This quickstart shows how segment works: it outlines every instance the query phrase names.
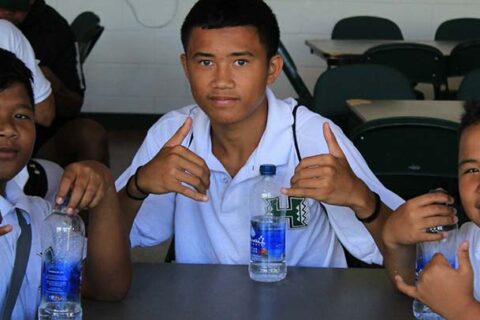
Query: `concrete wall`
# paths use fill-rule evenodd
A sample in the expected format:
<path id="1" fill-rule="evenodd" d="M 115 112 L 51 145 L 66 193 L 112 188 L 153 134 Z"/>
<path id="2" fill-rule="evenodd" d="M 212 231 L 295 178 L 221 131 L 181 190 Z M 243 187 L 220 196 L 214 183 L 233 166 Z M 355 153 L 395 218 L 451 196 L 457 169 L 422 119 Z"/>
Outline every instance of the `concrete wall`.
<path id="1" fill-rule="evenodd" d="M 178 56 L 182 51 L 179 35 L 179 29 L 185 15 L 194 2 L 193 0 L 46 0 L 70 21 L 80 12 L 88 10 L 96 12 L 101 18 L 106 30 L 88 58 L 84 67 L 87 83 L 86 103 L 83 111 L 94 112 L 116 112 L 163 113 L 192 102 L 188 86 L 181 69 Z M 376 15 L 389 18 L 398 24 L 407 40 L 424 39 L 433 39 L 434 33 L 438 25 L 445 20 L 458 17 L 480 17 L 480 0 L 330 0 L 267 0 L 277 15 L 281 28 L 283 41 L 296 63 L 300 73 L 311 89 L 318 76 L 325 68 L 325 63 L 318 57 L 310 54 L 309 50 L 304 44 L 304 39 L 315 38 L 329 38 L 334 23 L 344 17 L 354 15 Z M 294 91 L 283 74 L 274 87 L 278 95 L 283 97 L 294 95 Z M 135 20 L 134 10 L 139 19 Z"/>

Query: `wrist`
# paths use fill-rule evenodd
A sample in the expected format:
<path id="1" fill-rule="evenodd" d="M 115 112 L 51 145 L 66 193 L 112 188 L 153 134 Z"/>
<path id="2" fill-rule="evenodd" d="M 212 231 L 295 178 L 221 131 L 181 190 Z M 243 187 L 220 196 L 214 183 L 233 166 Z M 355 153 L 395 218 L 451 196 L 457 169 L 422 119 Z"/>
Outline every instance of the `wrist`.
<path id="1" fill-rule="evenodd" d="M 480 303 L 473 298 L 473 295 L 472 297 L 458 308 L 457 312 L 454 313 L 456 314 L 446 315 L 448 319 L 467 320 L 475 320 L 480 318 Z"/>
<path id="2" fill-rule="evenodd" d="M 148 197 L 149 193 L 140 187 L 139 184 L 138 180 L 139 172 L 142 167 L 141 165 L 140 167 L 138 167 L 135 173 L 131 176 L 127 182 L 125 189 L 128 197 L 134 200 L 142 201 L 146 199 Z"/>
<path id="3" fill-rule="evenodd" d="M 375 209 L 376 205 L 376 194 L 369 189 L 362 181 L 357 188 L 356 196 L 353 197 L 354 201 L 350 206 L 350 207 L 355 213 L 358 219 L 364 219 L 370 216 Z"/>

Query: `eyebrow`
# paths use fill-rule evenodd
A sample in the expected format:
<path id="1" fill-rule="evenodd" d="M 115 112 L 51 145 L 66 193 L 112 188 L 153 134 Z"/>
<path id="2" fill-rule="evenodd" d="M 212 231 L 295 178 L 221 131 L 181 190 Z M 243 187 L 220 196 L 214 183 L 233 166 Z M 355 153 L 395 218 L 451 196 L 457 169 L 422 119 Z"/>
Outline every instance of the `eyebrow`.
<path id="1" fill-rule="evenodd" d="M 238 52 L 234 52 L 228 55 L 231 56 L 236 57 L 243 56 L 247 56 L 254 57 L 254 55 L 252 52 L 248 51 L 242 51 Z M 196 52 L 193 56 L 194 58 L 201 57 L 207 57 L 211 58 L 215 57 L 215 55 L 210 53 L 202 52 Z"/>
<path id="2" fill-rule="evenodd" d="M 459 167 L 465 164 L 474 163 L 478 163 L 480 162 L 479 160 L 471 159 L 463 159 L 465 160 L 461 160 L 458 165 Z"/>

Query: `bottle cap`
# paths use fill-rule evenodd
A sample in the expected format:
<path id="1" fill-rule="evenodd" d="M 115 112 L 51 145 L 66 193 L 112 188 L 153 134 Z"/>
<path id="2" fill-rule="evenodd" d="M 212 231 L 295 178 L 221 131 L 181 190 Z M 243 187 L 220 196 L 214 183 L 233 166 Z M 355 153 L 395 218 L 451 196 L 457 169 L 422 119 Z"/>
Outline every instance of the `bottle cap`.
<path id="1" fill-rule="evenodd" d="M 263 175 L 275 175 L 276 173 L 276 166 L 272 164 L 264 164 L 260 166 L 260 174 Z"/>

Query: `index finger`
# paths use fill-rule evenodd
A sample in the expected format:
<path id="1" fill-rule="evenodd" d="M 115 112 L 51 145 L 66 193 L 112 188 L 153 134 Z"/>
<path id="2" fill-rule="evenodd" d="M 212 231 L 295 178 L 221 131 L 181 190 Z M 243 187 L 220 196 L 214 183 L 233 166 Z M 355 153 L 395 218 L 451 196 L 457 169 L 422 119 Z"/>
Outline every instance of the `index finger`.
<path id="1" fill-rule="evenodd" d="M 345 158 L 345 156 L 337 141 L 335 136 L 332 131 L 328 122 L 323 123 L 323 132 L 327 145 L 330 154 L 338 158 Z"/>
<path id="2" fill-rule="evenodd" d="M 174 135 L 166 142 L 164 146 L 170 147 L 178 145 L 180 145 L 186 137 L 190 131 L 192 124 L 193 121 L 191 117 L 187 117 L 187 118 L 180 128 L 176 131 Z"/>

